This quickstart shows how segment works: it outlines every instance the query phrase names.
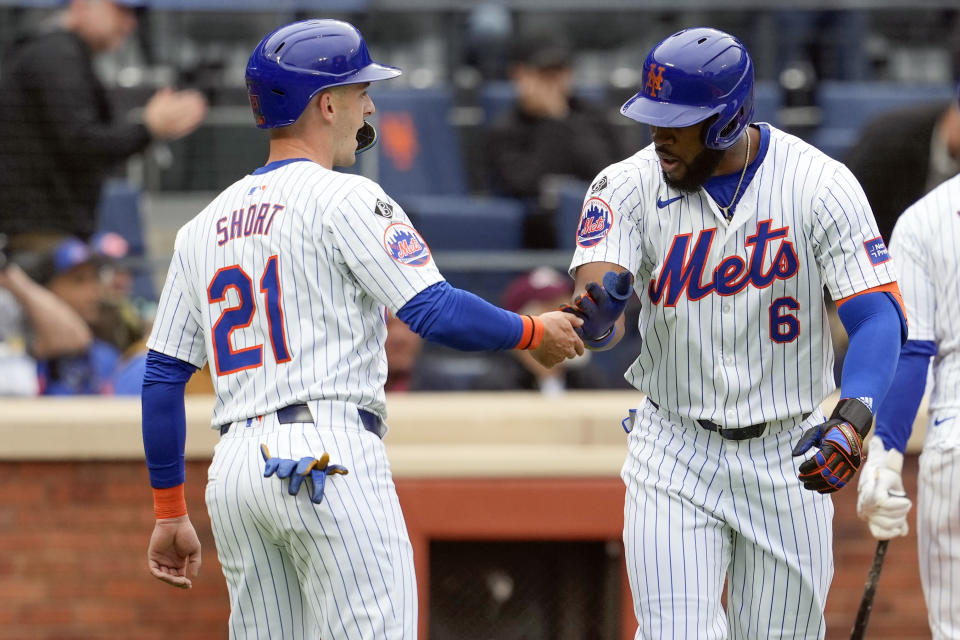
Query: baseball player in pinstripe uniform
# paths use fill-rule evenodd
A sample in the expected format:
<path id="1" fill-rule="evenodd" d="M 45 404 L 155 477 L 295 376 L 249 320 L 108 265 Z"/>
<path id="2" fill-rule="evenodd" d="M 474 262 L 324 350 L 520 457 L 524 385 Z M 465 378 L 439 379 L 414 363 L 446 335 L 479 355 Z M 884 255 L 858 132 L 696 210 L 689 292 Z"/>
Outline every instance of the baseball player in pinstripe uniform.
<path id="1" fill-rule="evenodd" d="M 272 130 L 268 163 L 227 188 L 179 232 L 153 330 L 143 386 L 143 435 L 157 518 L 148 553 L 149 569 L 158 579 L 187 588 L 199 567 L 201 549 L 184 505 L 184 381 L 209 361 L 217 398 L 211 423 L 222 434 L 209 470 L 206 499 L 219 556 L 230 592 L 230 638 L 410 639 L 416 637 L 416 596 L 412 552 L 384 449 L 385 312 L 389 310 L 425 338 L 465 350 L 528 349 L 547 367 L 584 351 L 575 329 L 582 320 L 556 310 L 533 318 L 507 312 L 444 282 L 426 243 L 399 206 L 371 180 L 331 170 L 355 163 L 355 154 L 373 143 L 376 133 L 364 120 L 375 112 L 366 86 L 401 74 L 399 69 L 372 62 L 361 34 L 350 24 L 333 20 L 311 20 L 287 25 L 266 36 L 252 53 L 245 76 L 257 125 Z"/>
<path id="2" fill-rule="evenodd" d="M 833 569 L 830 493 L 844 487 L 864 459 L 860 443 L 871 427 L 873 406 L 887 393 L 905 328 L 894 271 L 861 188 L 845 166 L 767 123 L 753 123 L 753 65 L 738 39 L 711 28 L 682 30 L 659 43 L 644 61 L 641 90 L 621 107 L 623 115 L 650 126 L 653 144 L 602 171 L 586 193 L 571 268 L 578 294 L 569 310 L 587 320 L 580 330 L 591 349 L 610 349 L 623 333 L 622 309 L 634 291 L 640 298 L 641 352 L 624 377 L 647 396 L 627 420 L 629 452 L 621 473 L 626 486 L 624 539 L 639 638 L 824 638 L 823 611 Z M 828 418 L 818 406 L 834 388 L 832 349 L 822 290 L 828 287 L 851 338 L 838 405 Z M 721 606 L 721 589 L 727 580 L 726 613 Z"/>
<path id="3" fill-rule="evenodd" d="M 892 233 L 890 251 L 896 260 L 910 324 L 908 340 L 902 349 L 892 387 L 898 392 L 889 394 L 878 410 L 875 433 L 868 446 L 869 455 L 859 478 L 858 511 L 876 538 L 883 540 L 908 534 L 907 515 L 912 503 L 904 491 L 901 475 L 905 448 L 925 389 L 930 361 L 933 356 L 933 381 L 926 437 L 920 459 L 918 490 L 917 530 L 920 574 L 934 640 L 960 639 L 960 521 L 960 500 L 957 495 L 960 476 L 960 333 L 957 326 L 960 308 L 960 176 L 955 176 L 916 202 L 901 215 Z"/>

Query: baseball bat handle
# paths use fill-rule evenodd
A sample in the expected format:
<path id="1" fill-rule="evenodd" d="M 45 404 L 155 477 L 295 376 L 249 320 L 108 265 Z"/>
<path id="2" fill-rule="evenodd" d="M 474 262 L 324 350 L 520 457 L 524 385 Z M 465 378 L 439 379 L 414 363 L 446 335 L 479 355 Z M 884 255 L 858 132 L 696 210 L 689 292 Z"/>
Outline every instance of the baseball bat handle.
<path id="1" fill-rule="evenodd" d="M 865 585 L 863 596 L 860 603 L 850 640 L 862 640 L 864 636 L 871 611 L 873 606 L 875 593 L 889 542 L 889 540 L 880 540 L 877 544 L 871 567 Z"/>

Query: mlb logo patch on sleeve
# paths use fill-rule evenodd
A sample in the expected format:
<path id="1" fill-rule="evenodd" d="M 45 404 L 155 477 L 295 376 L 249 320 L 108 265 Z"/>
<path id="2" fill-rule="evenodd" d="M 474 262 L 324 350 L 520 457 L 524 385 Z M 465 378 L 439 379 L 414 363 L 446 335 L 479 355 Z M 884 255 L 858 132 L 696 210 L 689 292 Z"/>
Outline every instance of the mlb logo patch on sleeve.
<path id="1" fill-rule="evenodd" d="M 878 237 L 864 243 L 865 249 L 870 260 L 875 267 L 890 260 L 890 256 L 882 238 Z"/>

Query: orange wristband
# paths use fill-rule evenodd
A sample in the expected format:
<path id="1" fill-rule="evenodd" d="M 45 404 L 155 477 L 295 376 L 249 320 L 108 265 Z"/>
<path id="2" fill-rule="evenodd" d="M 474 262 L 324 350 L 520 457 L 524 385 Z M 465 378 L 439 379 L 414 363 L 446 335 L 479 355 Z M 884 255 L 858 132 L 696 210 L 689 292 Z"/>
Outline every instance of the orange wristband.
<path id="1" fill-rule="evenodd" d="M 182 516 L 187 514 L 187 510 L 184 495 L 184 483 L 174 487 L 162 489 L 153 488 L 155 519 L 161 519 L 172 518 Z"/>
<path id="2" fill-rule="evenodd" d="M 522 350 L 529 350 L 538 348 L 542 342 L 545 330 L 542 320 L 539 318 L 526 315 L 521 316 L 523 324 L 523 331 L 520 339 L 513 349 Z"/>

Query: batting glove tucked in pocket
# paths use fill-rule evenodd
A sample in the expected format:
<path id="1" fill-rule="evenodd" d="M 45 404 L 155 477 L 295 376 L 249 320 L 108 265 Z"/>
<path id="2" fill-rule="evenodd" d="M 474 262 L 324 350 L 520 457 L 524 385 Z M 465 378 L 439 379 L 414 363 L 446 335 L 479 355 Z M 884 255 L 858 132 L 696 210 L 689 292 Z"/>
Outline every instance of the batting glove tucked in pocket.
<path id="1" fill-rule="evenodd" d="M 808 429 L 801 437 L 792 451 L 794 456 L 801 456 L 814 447 L 820 449 L 814 456 L 799 466 L 799 477 L 805 489 L 826 493 L 831 493 L 843 488 L 856 472 L 865 459 L 862 442 L 872 423 L 872 411 L 857 399 L 841 399 L 829 420 Z"/>
<path id="2" fill-rule="evenodd" d="M 334 474 L 345 475 L 349 472 L 342 466 L 329 464 L 329 454 L 325 452 L 319 459 L 311 457 L 303 457 L 297 460 L 272 457 L 266 444 L 261 444 L 261 453 L 265 461 L 264 477 L 271 477 L 275 472 L 278 478 L 289 478 L 288 494 L 296 496 L 304 479 L 309 475 L 313 484 L 313 489 L 310 494 L 311 501 L 317 504 L 321 503 L 323 498 L 326 476 Z"/>

